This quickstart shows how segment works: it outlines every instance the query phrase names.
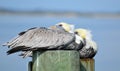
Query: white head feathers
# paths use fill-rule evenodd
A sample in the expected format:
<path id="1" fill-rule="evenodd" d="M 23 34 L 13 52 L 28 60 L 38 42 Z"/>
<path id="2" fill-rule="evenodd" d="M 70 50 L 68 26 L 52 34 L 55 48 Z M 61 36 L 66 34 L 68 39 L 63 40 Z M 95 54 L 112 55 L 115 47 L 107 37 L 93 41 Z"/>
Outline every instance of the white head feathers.
<path id="1" fill-rule="evenodd" d="M 63 22 L 61 22 L 55 25 L 57 25 L 63 27 L 65 31 L 69 32 L 70 33 L 74 33 L 74 25 Z"/>
<path id="2" fill-rule="evenodd" d="M 80 36 L 83 38 L 88 39 L 92 39 L 92 36 L 91 31 L 86 29 L 80 28 L 81 29 L 76 29 L 75 32 Z"/>

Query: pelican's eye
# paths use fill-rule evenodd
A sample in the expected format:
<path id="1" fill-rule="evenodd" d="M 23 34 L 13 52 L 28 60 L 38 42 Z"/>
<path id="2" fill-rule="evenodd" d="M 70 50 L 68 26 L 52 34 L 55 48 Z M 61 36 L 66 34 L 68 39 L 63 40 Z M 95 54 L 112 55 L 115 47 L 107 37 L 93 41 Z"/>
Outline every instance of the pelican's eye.
<path id="1" fill-rule="evenodd" d="M 77 30 L 76 32 L 73 33 L 78 34 Z"/>
<path id="2" fill-rule="evenodd" d="M 59 24 L 59 26 L 64 26 L 61 24 Z"/>

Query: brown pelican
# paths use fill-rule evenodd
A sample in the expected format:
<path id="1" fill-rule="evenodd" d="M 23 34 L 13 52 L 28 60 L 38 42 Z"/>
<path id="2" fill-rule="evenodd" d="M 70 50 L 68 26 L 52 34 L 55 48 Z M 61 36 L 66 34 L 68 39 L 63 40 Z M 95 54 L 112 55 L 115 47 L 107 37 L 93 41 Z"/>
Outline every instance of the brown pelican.
<path id="1" fill-rule="evenodd" d="M 98 48 L 97 49 L 97 44 L 92 40 L 92 36 L 90 31 L 89 30 L 80 28 L 81 29 L 77 29 L 75 30 L 75 34 L 81 36 L 85 41 L 85 45 L 80 51 L 79 49 L 80 54 L 80 58 L 92 58 L 96 55 Z"/>
<path id="2" fill-rule="evenodd" d="M 71 32 L 73 32 L 71 28 L 70 24 L 62 23 L 58 23 L 60 24 L 56 24 L 56 25 L 49 28 L 42 27 L 38 28 L 33 28 L 26 30 L 28 31 L 24 31 L 20 33 L 19 33 L 17 37 L 10 41 L 5 44 L 7 46 L 11 49 L 6 52 L 9 54 L 11 54 L 17 52 L 22 51 L 22 54 L 20 54 L 24 57 L 26 57 L 32 55 L 32 51 L 39 50 L 54 50 L 52 49 L 59 50 L 64 49 L 77 50 L 81 49 L 83 46 L 83 41 L 82 39 L 76 40 L 76 36 L 72 33 L 68 33 Z M 79 37 L 78 35 L 77 37 Z"/>

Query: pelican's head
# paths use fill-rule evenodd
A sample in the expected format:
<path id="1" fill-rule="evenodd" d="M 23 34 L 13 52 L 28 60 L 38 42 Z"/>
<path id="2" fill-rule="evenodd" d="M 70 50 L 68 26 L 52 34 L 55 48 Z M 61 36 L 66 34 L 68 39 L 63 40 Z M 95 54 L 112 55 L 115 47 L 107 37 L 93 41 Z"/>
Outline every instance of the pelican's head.
<path id="1" fill-rule="evenodd" d="M 91 32 L 89 30 L 81 28 L 77 29 L 73 32 L 76 34 L 79 36 L 80 36 L 84 39 L 91 39 L 92 37 Z"/>
<path id="2" fill-rule="evenodd" d="M 55 25 L 58 26 L 62 28 L 67 32 L 72 33 L 74 32 L 74 25 L 62 22 Z"/>

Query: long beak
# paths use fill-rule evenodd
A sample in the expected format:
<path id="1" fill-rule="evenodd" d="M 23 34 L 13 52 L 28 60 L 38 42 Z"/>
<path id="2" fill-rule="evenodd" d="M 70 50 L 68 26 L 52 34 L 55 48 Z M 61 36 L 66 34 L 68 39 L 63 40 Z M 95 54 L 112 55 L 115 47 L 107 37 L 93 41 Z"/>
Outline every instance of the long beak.
<path id="1" fill-rule="evenodd" d="M 55 30 L 65 31 L 65 29 L 63 27 L 56 25 L 52 26 L 51 26 L 48 28 Z"/>
<path id="2" fill-rule="evenodd" d="M 50 26 L 49 29 L 56 29 L 58 27 L 54 26 Z"/>

